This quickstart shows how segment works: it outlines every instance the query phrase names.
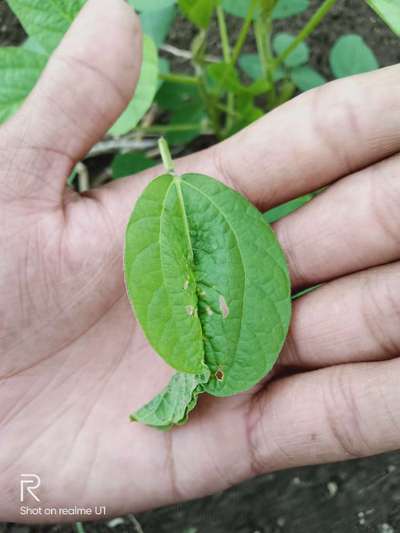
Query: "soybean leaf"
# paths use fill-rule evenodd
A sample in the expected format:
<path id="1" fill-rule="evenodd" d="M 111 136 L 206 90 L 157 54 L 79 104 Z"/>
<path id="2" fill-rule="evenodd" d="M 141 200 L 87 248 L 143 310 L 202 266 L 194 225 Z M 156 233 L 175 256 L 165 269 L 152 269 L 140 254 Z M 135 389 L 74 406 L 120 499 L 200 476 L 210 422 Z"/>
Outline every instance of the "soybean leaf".
<path id="1" fill-rule="evenodd" d="M 297 67 L 304 64 L 308 62 L 309 56 L 309 49 L 305 42 L 301 42 L 295 49 L 286 59 L 283 63 L 289 68 Z M 273 40 L 273 47 L 275 51 L 278 55 L 285 51 L 295 38 L 287 33 L 278 33 Z"/>
<path id="2" fill-rule="evenodd" d="M 354 34 L 350 34 L 341 37 L 336 41 L 330 52 L 330 65 L 333 73 L 336 78 L 340 78 L 370 71 L 377 69 L 379 66 L 378 62 L 373 52 L 359 35 Z"/>
<path id="3" fill-rule="evenodd" d="M 227 396 L 247 389 L 256 384 L 274 365 L 286 337 L 290 316 L 290 283 L 284 256 L 272 231 L 259 211 L 239 194 L 221 183 L 204 175 L 188 174 L 179 177 L 166 174 L 159 177 L 149 184 L 137 202 L 127 227 L 125 245 L 125 277 L 128 294 L 136 315 L 151 345 L 172 366 L 182 372 L 201 373 L 206 365 L 211 373 L 209 381 L 204 387 L 207 392 L 219 396 Z"/>
<path id="4" fill-rule="evenodd" d="M 184 424 L 187 420 L 189 412 L 193 410 L 197 403 L 197 398 L 200 393 L 204 391 L 204 385 L 209 379 L 210 373 L 207 367 L 202 374 L 196 374 L 176 373 L 162 392 L 154 398 L 147 404 L 136 412 L 130 417 L 132 421 L 137 421 L 162 430 L 167 430 L 171 429 L 173 425 L 179 425 Z"/>
<path id="5" fill-rule="evenodd" d="M 295 68 L 290 71 L 290 75 L 291 79 L 298 89 L 304 92 L 306 91 L 322 85 L 326 83 L 326 79 L 319 73 L 314 69 L 308 65 L 304 65 Z"/>
<path id="6" fill-rule="evenodd" d="M 309 0 L 278 0 L 272 12 L 272 19 L 283 19 L 302 12 L 308 8 Z M 225 11 L 230 14 L 235 16 L 244 18 L 248 11 L 252 0 L 222 0 L 222 5 Z M 259 13 L 259 8 L 254 15 L 257 17 Z"/>
<path id="7" fill-rule="evenodd" d="M 266 212 L 264 216 L 268 223 L 273 223 L 288 215 L 301 207 L 307 203 L 313 198 L 313 194 L 307 194 L 302 196 L 275 207 Z"/>
<path id="8" fill-rule="evenodd" d="M 143 58 L 140 75 L 134 96 L 124 112 L 110 130 L 111 134 L 117 136 L 122 135 L 133 129 L 150 107 L 158 88 L 158 58 L 157 49 L 152 39 L 144 34 L 143 45 Z"/>
<path id="9" fill-rule="evenodd" d="M 181 131 L 172 131 L 166 134 L 165 137 L 168 143 L 172 145 L 177 145 L 187 143 L 199 136 L 203 130 L 203 125 L 206 119 L 206 114 L 202 106 L 198 107 L 184 106 L 184 107 L 174 112 L 171 117 L 169 123 L 170 126 L 181 126 L 193 124 L 195 127 Z"/>
<path id="10" fill-rule="evenodd" d="M 400 36 L 400 4 L 398 0 L 365 0 L 368 4 L 384 21 L 392 30 L 396 35 Z"/>
<path id="11" fill-rule="evenodd" d="M 16 112 L 33 88 L 46 64 L 48 58 L 44 55 L 36 53 L 22 47 L 7 47 L 5 48 L 0 48 L 0 123 L 4 122 Z"/>
<path id="12" fill-rule="evenodd" d="M 140 16 L 142 31 L 151 37 L 157 46 L 158 48 L 163 44 L 176 17 L 176 7 L 173 5 L 158 9 L 157 11 L 145 11 L 140 14 Z"/>
<path id="13" fill-rule="evenodd" d="M 195 85 L 189 85 L 172 82 L 166 81 L 168 82 L 164 82 L 157 94 L 156 99 L 157 104 L 165 110 L 176 111 L 182 108 L 182 106 L 193 107 L 197 108 L 202 105 L 202 99 L 198 87 Z"/>
<path id="14" fill-rule="evenodd" d="M 291 16 L 299 14 L 306 10 L 309 6 L 309 0 L 278 0 L 272 14 L 272 18 L 277 20 L 287 18 Z"/>
<path id="15" fill-rule="evenodd" d="M 172 6 L 176 3 L 176 0 L 128 0 L 128 3 L 137 10 L 141 12 L 151 11 L 152 12 L 166 8 Z"/>
<path id="16" fill-rule="evenodd" d="M 48 54 L 44 48 L 33 38 L 28 37 L 25 41 L 21 46 L 23 48 L 31 52 L 33 52 L 47 56 L 48 56 Z"/>
<path id="17" fill-rule="evenodd" d="M 182 11 L 189 20 L 194 24 L 200 28 L 205 29 L 208 27 L 211 18 L 214 10 L 219 0 L 178 0 L 179 5 Z"/>
<path id="18" fill-rule="evenodd" d="M 229 91 L 237 94 L 246 93 L 250 94 L 254 96 L 265 93 L 270 88 L 270 84 L 265 80 L 259 79 L 252 84 L 247 86 L 242 84 L 237 70 L 233 65 L 224 63 L 215 63 L 208 66 L 207 71 L 211 83 L 209 85 L 210 92 L 214 92 L 220 94 Z"/>
<path id="19" fill-rule="evenodd" d="M 254 99 L 251 94 L 241 94 L 236 96 L 236 105 L 238 110 L 240 110 L 240 116 L 238 117 L 235 116 L 233 124 L 231 129 L 227 132 L 227 136 L 230 136 L 244 128 L 256 120 L 264 116 L 264 112 L 254 104 Z"/>
<path id="20" fill-rule="evenodd" d="M 50 53 L 55 49 L 63 37 L 72 22 L 84 4 L 86 0 L 7 0 L 8 4 L 20 21 L 28 35 L 36 40 L 43 49 Z"/>
<path id="21" fill-rule="evenodd" d="M 239 58 L 239 65 L 242 69 L 251 79 L 256 80 L 261 79 L 263 76 L 261 64 L 260 59 L 258 54 L 254 53 L 244 53 Z M 280 81 L 284 76 L 284 72 L 281 67 L 277 67 L 274 71 L 273 77 L 275 81 Z"/>
<path id="22" fill-rule="evenodd" d="M 155 166 L 155 161 L 147 157 L 144 152 L 132 152 L 134 153 L 119 154 L 113 159 L 112 164 L 112 175 L 113 179 L 117 179 L 125 177 L 134 174 L 151 167 Z"/>

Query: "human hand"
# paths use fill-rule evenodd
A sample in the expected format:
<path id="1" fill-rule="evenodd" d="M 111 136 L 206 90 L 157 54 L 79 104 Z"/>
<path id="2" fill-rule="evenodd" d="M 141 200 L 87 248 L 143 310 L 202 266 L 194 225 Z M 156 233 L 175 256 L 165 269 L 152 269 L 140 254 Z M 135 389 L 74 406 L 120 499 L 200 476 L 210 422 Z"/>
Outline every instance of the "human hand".
<path id="1" fill-rule="evenodd" d="M 165 434 L 128 420 L 128 414 L 153 397 L 167 382 L 172 372 L 147 344 L 133 316 L 124 288 L 122 266 L 123 232 L 134 202 L 155 170 L 79 195 L 65 189 L 66 178 L 75 164 L 105 132 L 130 99 L 139 71 L 140 33 L 132 12 L 121 0 L 90 0 L 49 64 L 44 75 L 21 111 L 0 130 L 0 354 L 0 518 L 9 521 L 34 521 L 20 515 L 19 484 L 21 473 L 35 473 L 41 477 L 40 502 L 41 507 L 90 507 L 105 505 L 109 515 L 141 510 L 221 490 L 250 476 L 293 466 L 365 456 L 400 447 L 400 391 L 398 385 L 400 342 L 400 304 L 397 295 L 400 289 L 400 158 L 400 68 L 396 67 L 334 83 L 296 98 L 224 143 L 177 162 L 178 171 L 197 171 L 222 179 L 264 210 L 307 192 L 335 183 L 310 203 L 274 226 L 286 254 L 295 290 L 326 281 L 326 285 L 294 302 L 294 314 L 288 341 L 272 377 L 252 391 L 228 398 L 202 397 L 188 424 Z"/>

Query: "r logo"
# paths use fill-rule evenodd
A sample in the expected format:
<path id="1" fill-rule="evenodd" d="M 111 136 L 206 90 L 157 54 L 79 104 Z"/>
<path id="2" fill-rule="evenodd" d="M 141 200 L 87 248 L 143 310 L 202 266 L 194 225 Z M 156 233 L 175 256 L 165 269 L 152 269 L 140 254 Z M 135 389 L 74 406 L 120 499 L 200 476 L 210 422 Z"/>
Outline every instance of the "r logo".
<path id="1" fill-rule="evenodd" d="M 27 493 L 38 502 L 40 502 L 40 500 L 36 494 L 35 495 L 35 491 L 40 487 L 41 481 L 39 476 L 35 474 L 21 474 L 20 487 L 20 502 L 23 503 L 25 498 L 26 494 Z"/>

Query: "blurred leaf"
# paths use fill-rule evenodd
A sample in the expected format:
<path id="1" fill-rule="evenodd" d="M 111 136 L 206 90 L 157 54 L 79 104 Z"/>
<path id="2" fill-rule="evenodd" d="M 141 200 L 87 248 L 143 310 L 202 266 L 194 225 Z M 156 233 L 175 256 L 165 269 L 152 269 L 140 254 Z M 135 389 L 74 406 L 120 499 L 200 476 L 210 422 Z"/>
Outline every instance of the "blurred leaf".
<path id="1" fill-rule="evenodd" d="M 132 175 L 142 171 L 148 168 L 154 167 L 156 163 L 153 159 L 148 158 L 144 152 L 131 152 L 133 153 L 121 154 L 116 155 L 112 162 L 112 175 L 113 179 L 117 179 Z"/>
<path id="2" fill-rule="evenodd" d="M 284 63 L 288 68 L 291 68 L 299 66 L 308 62 L 309 56 L 309 49 L 306 43 L 302 42 L 304 43 L 299 44 L 295 50 L 287 57 Z M 279 55 L 284 52 L 294 39 L 294 37 L 287 33 L 278 33 L 273 40 L 273 47 L 276 53 Z"/>
<path id="3" fill-rule="evenodd" d="M 239 59 L 239 65 L 242 69 L 250 78 L 254 80 L 258 80 L 263 77 L 260 59 L 257 53 L 252 53 L 246 54 L 241 55 Z M 281 67 L 277 67 L 274 71 L 274 81 L 280 81 L 284 76 L 284 72 Z"/>
<path id="4" fill-rule="evenodd" d="M 368 4 L 384 21 L 392 30 L 397 36 L 400 36 L 400 4 L 399 0 L 365 0 Z"/>
<path id="5" fill-rule="evenodd" d="M 39 45 L 49 53 L 55 49 L 68 29 L 70 25 L 84 4 L 86 0 L 7 0 L 10 7 L 20 21 L 25 30 L 28 35 L 36 40 Z"/>
<path id="6" fill-rule="evenodd" d="M 163 84 L 157 94 L 156 99 L 157 104 L 163 109 L 171 111 L 179 110 L 181 107 L 186 105 L 196 107 L 196 108 L 203 104 L 200 93 L 197 86 L 182 84 L 166 81 Z"/>
<path id="7" fill-rule="evenodd" d="M 309 6 L 309 0 L 278 0 L 278 1 L 273 11 L 272 18 L 277 20 L 280 19 L 284 19 L 297 14 L 301 13 L 306 10 Z"/>
<path id="8" fill-rule="evenodd" d="M 152 39 L 144 34 L 143 47 L 143 60 L 139 79 L 134 96 L 124 112 L 110 130 L 111 134 L 117 136 L 122 135 L 133 129 L 148 110 L 152 104 L 153 100 L 158 88 L 158 70 L 159 72 L 157 49 Z"/>
<path id="9" fill-rule="evenodd" d="M 241 111 L 240 112 L 240 116 L 235 116 L 231 129 L 228 131 L 226 136 L 228 137 L 241 130 L 256 120 L 264 116 L 264 112 L 254 104 L 254 98 L 249 94 L 241 94 L 236 96 L 235 101 L 237 110 Z"/>
<path id="10" fill-rule="evenodd" d="M 291 79 L 298 89 L 304 92 L 306 91 L 325 84 L 327 80 L 319 73 L 314 69 L 308 65 L 304 65 L 295 68 L 291 70 L 290 75 Z"/>
<path id="11" fill-rule="evenodd" d="M 47 56 L 30 51 L 21 47 L 9 47 L 7 48 L 0 48 L 0 123 L 4 122 L 14 114 L 32 90 L 45 66 L 48 59 Z"/>
<path id="12" fill-rule="evenodd" d="M 333 73 L 336 78 L 340 78 L 370 71 L 380 68 L 378 62 L 373 52 L 359 35 L 354 34 L 350 34 L 341 37 L 336 41 L 330 52 L 330 65 Z"/>
<path id="13" fill-rule="evenodd" d="M 266 212 L 264 216 L 269 223 L 273 223 L 286 216 L 298 209 L 307 203 L 313 198 L 313 194 L 308 194 L 292 200 L 276 207 Z"/>
<path id="14" fill-rule="evenodd" d="M 155 44 L 159 47 L 163 44 L 176 17 L 176 7 L 173 5 L 154 11 L 145 11 L 141 13 L 140 18 L 143 32 L 148 35 L 154 40 Z"/>
<path id="15" fill-rule="evenodd" d="M 272 19 L 283 19 L 300 13 L 307 9 L 309 4 L 309 0 L 279 0 L 273 10 L 272 15 Z M 222 6 L 226 12 L 232 15 L 243 18 L 245 17 L 251 4 L 251 0 L 222 0 Z M 255 12 L 255 17 L 259 15 L 259 10 Z"/>
<path id="16" fill-rule="evenodd" d="M 237 70 L 233 65 L 224 63 L 215 63 L 207 67 L 207 72 L 211 82 L 210 87 L 210 91 L 218 94 L 226 92 L 232 92 L 236 94 L 244 93 L 248 93 L 254 96 L 265 93 L 270 87 L 269 83 L 265 80 L 261 79 L 257 80 L 251 85 L 244 85 L 241 81 Z"/>
<path id="17" fill-rule="evenodd" d="M 176 4 L 176 0 L 128 0 L 128 3 L 138 11 L 142 12 L 151 11 L 153 12 L 159 10 L 172 6 Z"/>
<path id="18" fill-rule="evenodd" d="M 43 55 L 48 56 L 47 52 L 34 38 L 28 37 L 21 46 L 25 49 L 32 52 Z"/>
<path id="19" fill-rule="evenodd" d="M 219 0 L 178 0 L 179 5 L 182 11 L 189 20 L 194 24 L 200 28 L 205 29 L 208 27 L 211 18 L 214 10 Z"/>
<path id="20" fill-rule="evenodd" d="M 168 124 L 172 126 L 182 124 L 197 124 L 199 126 L 190 130 L 182 131 L 170 132 L 165 135 L 167 142 L 172 145 L 184 144 L 193 140 L 202 133 L 202 124 L 206 117 L 206 115 L 203 108 L 197 108 L 190 106 L 186 106 L 176 111 L 172 115 Z"/>

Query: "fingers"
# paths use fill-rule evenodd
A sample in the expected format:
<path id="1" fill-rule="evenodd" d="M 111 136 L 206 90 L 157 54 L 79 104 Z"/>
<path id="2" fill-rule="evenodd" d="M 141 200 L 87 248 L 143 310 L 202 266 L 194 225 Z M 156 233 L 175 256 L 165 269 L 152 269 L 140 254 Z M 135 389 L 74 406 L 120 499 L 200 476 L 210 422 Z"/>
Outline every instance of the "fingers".
<path id="1" fill-rule="evenodd" d="M 0 167 L 0 190 L 4 190 L 7 198 L 37 196 L 41 193 L 51 201 L 59 201 L 64 188 L 65 180 L 75 164 L 108 129 L 127 105 L 131 97 L 138 77 L 141 60 L 141 37 L 137 18 L 132 9 L 122 0 L 89 0 L 50 60 L 38 84 L 18 114 L 0 130 L 0 150 L 3 158 Z"/>
<path id="2" fill-rule="evenodd" d="M 279 108 L 230 139 L 215 148 L 215 161 L 217 173 L 248 197 L 263 210 L 300 195 L 317 189 L 345 175 L 397 152 L 400 148 L 400 66 L 394 66 L 384 70 L 336 81 L 304 94 Z"/>
<path id="3" fill-rule="evenodd" d="M 249 470 L 252 474 L 307 464 L 313 464 L 337 461 L 372 455 L 400 448 L 400 394 L 398 384 L 399 360 L 388 362 L 344 365 L 289 377 L 270 384 L 255 400 L 247 421 L 248 432 Z"/>
<path id="4" fill-rule="evenodd" d="M 307 205 L 275 224 L 274 228 L 286 253 L 292 280 L 293 287 L 309 286 L 353 272 L 400 259 L 400 183 L 398 175 L 400 168 L 400 155 L 396 155 L 340 181 L 333 185 Z"/>
<path id="5" fill-rule="evenodd" d="M 288 339 L 280 359 L 280 367 L 305 368 L 317 368 L 349 362 L 374 361 L 389 359 L 400 355 L 400 303 L 398 297 L 400 293 L 400 264 L 398 263 L 369 270 L 334 281 L 295 301 L 293 308 L 293 316 Z"/>
<path id="6" fill-rule="evenodd" d="M 201 172 L 226 182 L 244 194 L 259 207 L 264 210 L 297 196 L 317 189 L 347 174 L 390 155 L 400 150 L 400 66 L 395 66 L 372 73 L 336 81 L 321 88 L 306 93 L 277 109 L 241 132 L 219 145 L 177 161 L 176 165 L 179 172 Z M 111 215 L 118 228 L 124 228 L 135 200 L 149 180 L 162 171 L 159 167 L 145 172 L 131 179 L 119 180 L 102 190 L 96 191 L 94 195 Z"/>

